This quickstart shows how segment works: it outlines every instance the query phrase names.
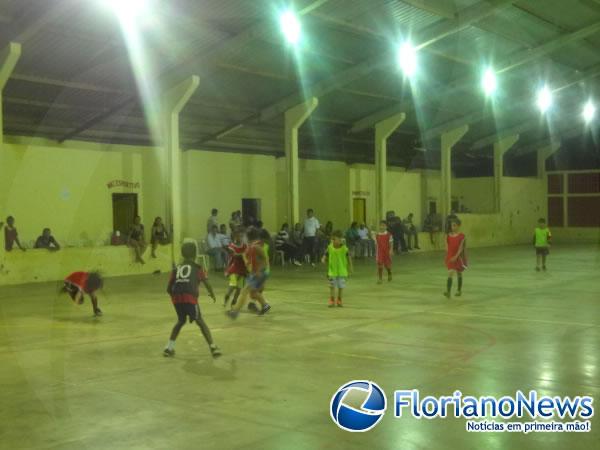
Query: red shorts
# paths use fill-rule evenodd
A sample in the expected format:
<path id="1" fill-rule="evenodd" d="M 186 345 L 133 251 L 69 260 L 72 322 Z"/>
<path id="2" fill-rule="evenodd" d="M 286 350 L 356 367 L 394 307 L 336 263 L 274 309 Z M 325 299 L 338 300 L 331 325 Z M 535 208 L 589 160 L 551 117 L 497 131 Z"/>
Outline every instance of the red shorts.
<path id="1" fill-rule="evenodd" d="M 461 258 L 457 258 L 457 260 L 453 262 L 449 259 L 451 258 L 446 258 L 445 262 L 448 270 L 453 270 L 459 272 L 463 272 L 466 268 L 467 267 L 465 261 Z"/>
<path id="2" fill-rule="evenodd" d="M 376 261 L 378 266 L 383 266 L 387 269 L 390 269 L 392 265 L 391 256 L 389 255 L 382 255 L 381 257 L 377 255 L 377 259 Z"/>

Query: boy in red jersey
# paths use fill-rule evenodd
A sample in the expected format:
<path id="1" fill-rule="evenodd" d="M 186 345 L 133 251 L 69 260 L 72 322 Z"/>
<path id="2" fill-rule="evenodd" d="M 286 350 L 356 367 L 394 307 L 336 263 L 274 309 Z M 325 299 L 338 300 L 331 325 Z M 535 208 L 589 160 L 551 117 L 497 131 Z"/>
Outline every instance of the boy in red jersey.
<path id="1" fill-rule="evenodd" d="M 232 306 L 236 304 L 242 288 L 244 287 L 244 281 L 247 274 L 247 271 L 244 260 L 244 254 L 248 248 L 242 241 L 242 230 L 236 229 L 233 233 L 233 241 L 228 245 L 227 249 L 229 253 L 229 261 L 225 273 L 229 280 L 227 293 L 226 293 L 223 306 L 226 307 L 233 292 L 234 295 L 231 304 Z"/>
<path id="2" fill-rule="evenodd" d="M 264 299 L 262 292 L 268 277 L 268 263 L 261 239 L 260 230 L 254 228 L 250 228 L 247 234 L 249 243 L 244 258 L 246 265 L 249 274 L 246 279 L 246 285 L 242 291 L 239 301 L 226 313 L 232 320 L 238 317 L 240 309 L 244 306 L 249 296 L 260 304 L 261 308 L 258 313 L 262 316 L 272 308 Z"/>
<path id="3" fill-rule="evenodd" d="M 179 319 L 172 330 L 167 346 L 162 353 L 167 358 L 175 355 L 174 345 L 179 333 L 188 318 L 190 322 L 194 321 L 199 327 L 209 347 L 213 357 L 221 357 L 221 352 L 214 343 L 209 328 L 201 316 L 198 305 L 199 284 L 203 283 L 214 303 L 216 300 L 215 295 L 203 269 L 195 263 L 197 251 L 195 243 L 187 242 L 182 245 L 181 251 L 183 258 L 183 262 L 175 267 L 171 274 L 167 289 Z"/>
<path id="4" fill-rule="evenodd" d="M 78 304 L 82 304 L 84 300 L 84 295 L 88 294 L 90 297 L 93 309 L 94 315 L 98 317 L 102 315 L 102 312 L 98 306 L 98 300 L 95 292 L 103 286 L 103 280 L 101 276 L 98 272 L 85 272 L 81 271 L 72 273 L 65 278 L 63 287 L 61 291 L 69 294 L 74 303 Z"/>
<path id="5" fill-rule="evenodd" d="M 382 284 L 383 270 L 384 266 L 388 274 L 388 282 L 392 281 L 391 264 L 392 266 L 391 256 L 393 239 L 391 234 L 387 230 L 387 221 L 381 220 L 379 226 L 379 231 L 376 236 L 376 259 L 378 270 L 378 284 Z"/>
<path id="6" fill-rule="evenodd" d="M 447 237 L 447 252 L 445 261 L 448 271 L 447 288 L 444 294 L 448 299 L 451 295 L 451 291 L 454 273 L 456 273 L 458 281 L 458 288 L 455 296 L 462 296 L 462 280 L 463 282 L 462 272 L 467 268 L 466 251 L 466 242 L 465 235 L 459 231 L 461 223 L 457 218 L 450 221 L 450 231 Z"/>

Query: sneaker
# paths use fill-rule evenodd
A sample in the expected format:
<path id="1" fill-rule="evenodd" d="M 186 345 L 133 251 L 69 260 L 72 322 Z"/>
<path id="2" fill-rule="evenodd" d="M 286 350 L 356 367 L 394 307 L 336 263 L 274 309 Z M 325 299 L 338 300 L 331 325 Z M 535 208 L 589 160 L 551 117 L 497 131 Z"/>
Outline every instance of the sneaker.
<path id="1" fill-rule="evenodd" d="M 248 310 L 252 312 L 258 313 L 259 312 L 258 308 L 254 302 L 252 302 L 248 304 Z"/>
<path id="2" fill-rule="evenodd" d="M 265 305 L 262 309 L 258 314 L 261 315 L 263 315 L 267 313 L 271 308 L 270 304 L 265 304 Z"/>
<path id="3" fill-rule="evenodd" d="M 450 298 L 451 295 L 450 292 L 444 292 L 443 294 L 446 298 Z"/>
<path id="4" fill-rule="evenodd" d="M 537 267 L 534 269 L 538 272 L 541 270 L 539 269 L 541 268 Z"/>
<path id="5" fill-rule="evenodd" d="M 293 264 L 299 267 L 303 266 L 302 265 L 302 263 L 296 260 L 293 260 Z"/>
<path id="6" fill-rule="evenodd" d="M 100 309 L 96 309 L 94 312 L 94 316 L 99 317 L 103 315 L 102 311 Z"/>
<path id="7" fill-rule="evenodd" d="M 542 266 L 542 270 L 545 271 L 547 270 L 546 266 Z"/>
<path id="8" fill-rule="evenodd" d="M 173 357 L 175 354 L 175 350 L 173 349 L 165 348 L 163 351 L 163 356 L 168 357 Z"/>
<path id="9" fill-rule="evenodd" d="M 336 304 L 338 307 L 342 307 L 343 306 L 342 301 L 341 299 L 337 299 Z"/>
<path id="10" fill-rule="evenodd" d="M 226 314 L 230 319 L 235 320 L 239 315 L 239 311 L 231 310 L 227 311 L 226 310 Z"/>
<path id="11" fill-rule="evenodd" d="M 388 274 L 388 282 L 391 282 L 392 280 L 392 274 Z"/>
<path id="12" fill-rule="evenodd" d="M 382 283 L 382 279 L 379 279 L 377 282 L 378 285 L 381 285 Z"/>
<path id="13" fill-rule="evenodd" d="M 328 307 L 334 307 L 335 305 L 335 303 L 333 299 L 331 297 L 328 301 Z"/>
<path id="14" fill-rule="evenodd" d="M 418 250 L 420 250 L 420 247 L 418 246 L 413 247 Z"/>
<path id="15" fill-rule="evenodd" d="M 221 356 L 222 354 L 219 348 L 215 345 L 214 345 L 210 347 L 211 354 L 213 358 L 217 358 Z"/>
<path id="16" fill-rule="evenodd" d="M 316 265 L 314 262 L 311 262 L 311 265 L 313 268 L 317 266 Z"/>
<path id="17" fill-rule="evenodd" d="M 455 294 L 455 297 L 460 297 L 462 295 L 461 291 L 457 291 Z"/>

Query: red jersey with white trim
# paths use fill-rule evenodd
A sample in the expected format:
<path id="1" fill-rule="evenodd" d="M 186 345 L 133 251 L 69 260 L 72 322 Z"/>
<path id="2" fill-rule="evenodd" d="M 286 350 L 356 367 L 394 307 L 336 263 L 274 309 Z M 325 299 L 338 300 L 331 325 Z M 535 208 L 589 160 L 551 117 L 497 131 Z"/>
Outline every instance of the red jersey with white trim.
<path id="1" fill-rule="evenodd" d="M 246 266 L 244 260 L 244 254 L 248 247 L 244 244 L 239 245 L 233 242 L 228 245 L 227 250 L 228 248 L 229 253 L 229 261 L 225 273 L 228 276 L 234 274 L 241 276 L 247 276 L 247 271 Z"/>
<path id="2" fill-rule="evenodd" d="M 391 258 L 390 250 L 393 239 L 391 233 L 387 232 L 380 233 L 382 232 L 377 233 L 376 238 L 377 262 L 387 260 Z"/>
<path id="3" fill-rule="evenodd" d="M 447 239 L 447 254 L 445 260 L 446 265 L 449 270 L 456 270 L 462 272 L 467 266 L 466 253 L 465 246 L 466 246 L 465 236 L 463 233 L 459 233 L 455 235 L 448 234 Z M 457 253 L 463 241 L 465 244 L 461 253 L 455 261 L 450 261 Z"/>
<path id="4" fill-rule="evenodd" d="M 198 304 L 199 288 L 200 282 L 207 280 L 207 276 L 202 267 L 192 262 L 185 262 L 176 266 L 171 273 L 170 279 L 168 284 L 167 291 L 171 296 L 171 300 L 173 304 L 183 303 L 194 304 Z"/>
<path id="5" fill-rule="evenodd" d="M 79 272 L 74 272 L 67 276 L 64 281 L 75 287 L 81 292 L 90 293 L 86 289 L 87 281 L 89 276 L 89 272 L 77 271 Z"/>

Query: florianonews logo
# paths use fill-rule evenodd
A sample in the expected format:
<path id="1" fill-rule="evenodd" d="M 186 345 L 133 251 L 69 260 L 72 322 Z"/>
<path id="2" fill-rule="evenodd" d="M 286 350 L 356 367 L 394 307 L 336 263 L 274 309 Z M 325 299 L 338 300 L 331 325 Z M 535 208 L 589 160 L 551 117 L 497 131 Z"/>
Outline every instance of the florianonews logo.
<path id="1" fill-rule="evenodd" d="M 354 432 L 364 432 L 373 428 L 382 418 L 386 410 L 387 402 L 384 391 L 374 382 L 365 380 L 354 380 L 340 387 L 332 397 L 330 405 L 330 414 L 334 422 L 341 428 L 347 431 Z"/>

